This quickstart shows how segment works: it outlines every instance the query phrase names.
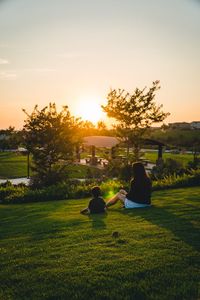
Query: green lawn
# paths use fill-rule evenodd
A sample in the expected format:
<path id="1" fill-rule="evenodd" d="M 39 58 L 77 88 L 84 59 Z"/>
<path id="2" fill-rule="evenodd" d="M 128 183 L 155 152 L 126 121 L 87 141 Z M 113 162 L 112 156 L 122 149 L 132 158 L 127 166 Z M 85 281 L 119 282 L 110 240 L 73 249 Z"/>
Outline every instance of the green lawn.
<path id="1" fill-rule="evenodd" d="M 0 155 L 0 178 L 9 178 L 26 177 L 27 175 L 27 159 L 26 155 L 22 155 L 17 153 L 7 152 L 1 152 Z"/>
<path id="2" fill-rule="evenodd" d="M 129 210 L 121 209 L 120 206 L 111 207 L 106 215 L 83 216 L 78 212 L 88 203 L 88 199 L 17 205 L 0 205 L 0 267 L 0 299 L 6 300 L 41 299 L 137 299 L 167 300 L 180 299 L 200 299 L 199 270 L 200 257 L 198 251 L 200 247 L 199 221 L 200 217 L 200 187 L 192 188 L 153 192 L 153 208 Z M 111 235 L 115 231 L 119 232 L 119 237 L 115 238 Z"/>
<path id="3" fill-rule="evenodd" d="M 183 164 L 184 168 L 188 163 L 189 161 L 193 161 L 193 154 L 181 154 L 167 153 L 163 153 L 163 158 L 164 160 L 168 158 L 170 158 L 178 161 Z M 146 160 L 147 159 L 151 161 L 151 162 L 155 163 L 158 157 L 158 154 L 155 152 L 146 152 L 144 156 Z"/>
<path id="4" fill-rule="evenodd" d="M 27 159 L 26 155 L 22 155 L 17 153 L 7 152 L 1 152 L 0 155 L 0 179 L 3 178 L 3 179 L 12 178 L 27 177 Z M 97 172 L 96 168 L 89 167 L 85 165 L 70 165 L 67 169 L 68 174 L 70 178 L 85 178 L 88 174 L 88 169 L 90 169 L 92 174 L 95 172 Z M 31 174 L 31 169 L 30 172 Z"/>
<path id="5" fill-rule="evenodd" d="M 25 155 L 21 155 L 16 153 L 7 152 L 3 152 L 1 153 L 0 154 L 0 178 L 11 178 L 26 177 L 27 175 L 27 159 Z M 94 173 L 96 169 L 84 165 L 80 166 L 81 165 L 77 166 L 73 165 L 68 167 L 68 171 L 69 177 L 74 178 L 85 178 L 88 174 L 88 169 L 90 169 L 92 173 Z M 188 162 L 193 160 L 193 155 L 191 154 L 180 154 L 164 153 L 163 157 L 164 159 L 169 158 L 169 157 L 179 161 L 185 166 Z M 144 157 L 152 162 L 156 162 L 157 157 L 157 153 L 151 152 L 146 152 Z"/>

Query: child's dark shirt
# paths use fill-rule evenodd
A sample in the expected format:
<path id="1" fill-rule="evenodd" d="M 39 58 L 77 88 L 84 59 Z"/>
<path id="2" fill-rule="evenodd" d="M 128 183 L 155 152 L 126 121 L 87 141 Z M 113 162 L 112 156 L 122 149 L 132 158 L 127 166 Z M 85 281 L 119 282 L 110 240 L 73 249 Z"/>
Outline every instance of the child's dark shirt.
<path id="1" fill-rule="evenodd" d="M 90 211 L 90 213 L 101 213 L 105 212 L 105 209 L 106 205 L 104 201 L 101 197 L 97 197 L 99 198 L 94 198 L 91 200 L 90 201 L 88 207 Z"/>

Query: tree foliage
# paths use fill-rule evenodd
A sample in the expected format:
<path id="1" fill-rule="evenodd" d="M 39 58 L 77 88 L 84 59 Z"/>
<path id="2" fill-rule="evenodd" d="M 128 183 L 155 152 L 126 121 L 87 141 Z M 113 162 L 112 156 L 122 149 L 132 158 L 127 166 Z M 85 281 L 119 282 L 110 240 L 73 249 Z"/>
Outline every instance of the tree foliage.
<path id="1" fill-rule="evenodd" d="M 135 159 L 138 159 L 141 140 L 145 133 L 147 129 L 153 125 L 151 124 L 162 122 L 169 114 L 162 111 L 162 105 L 157 105 L 155 101 L 155 97 L 156 93 L 160 88 L 159 81 L 154 81 L 151 86 L 147 91 L 146 88 L 141 90 L 138 88 L 131 94 L 124 90 L 118 89 L 111 90 L 107 97 L 108 102 L 106 106 L 102 106 L 103 110 L 107 113 L 108 117 L 114 118 L 117 122 L 116 128 L 118 136 L 123 137 L 126 141 L 128 145 L 133 145 L 135 148 Z"/>
<path id="2" fill-rule="evenodd" d="M 49 105 L 40 110 L 39 110 L 37 104 L 31 114 L 29 114 L 24 110 L 23 110 L 27 116 L 23 130 L 25 143 L 26 147 L 33 157 L 33 169 L 35 176 L 33 176 L 33 183 L 38 186 L 55 184 L 55 182 L 61 180 L 63 176 L 64 166 L 61 162 L 61 160 L 68 162 L 73 160 L 73 149 L 78 140 L 76 133 L 79 126 L 79 120 L 71 116 L 67 106 L 63 107 L 62 111 L 58 112 L 57 111 L 55 103 L 50 103 Z"/>
<path id="3" fill-rule="evenodd" d="M 163 130 L 157 130 L 151 133 L 151 136 L 161 141 L 162 142 L 166 143 L 170 146 L 175 146 L 179 148 L 184 148 L 190 150 L 191 150 L 195 147 L 200 150 L 200 130 L 186 129 L 188 130 L 176 129 L 166 128 Z"/>
<path id="4" fill-rule="evenodd" d="M 0 149 L 4 151 L 5 150 L 12 149 L 16 149 L 21 145 L 22 141 L 22 135 L 21 131 L 16 131 L 14 127 L 10 126 L 8 129 L 0 130 Z"/>

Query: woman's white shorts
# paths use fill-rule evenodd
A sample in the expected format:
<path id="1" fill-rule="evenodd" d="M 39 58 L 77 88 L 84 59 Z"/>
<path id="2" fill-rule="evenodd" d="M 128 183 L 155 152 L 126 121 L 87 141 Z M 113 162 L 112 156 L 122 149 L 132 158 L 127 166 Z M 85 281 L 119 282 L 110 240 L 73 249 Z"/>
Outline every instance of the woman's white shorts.
<path id="1" fill-rule="evenodd" d="M 139 208 L 150 207 L 150 205 L 137 203 L 130 200 L 126 198 L 125 197 L 124 204 L 125 208 Z"/>
<path id="2" fill-rule="evenodd" d="M 119 199 L 124 203 L 125 208 L 141 208 L 150 207 L 151 205 L 146 204 L 142 204 L 134 202 L 126 198 L 126 192 L 124 190 L 120 190 L 120 192 L 118 194 Z"/>

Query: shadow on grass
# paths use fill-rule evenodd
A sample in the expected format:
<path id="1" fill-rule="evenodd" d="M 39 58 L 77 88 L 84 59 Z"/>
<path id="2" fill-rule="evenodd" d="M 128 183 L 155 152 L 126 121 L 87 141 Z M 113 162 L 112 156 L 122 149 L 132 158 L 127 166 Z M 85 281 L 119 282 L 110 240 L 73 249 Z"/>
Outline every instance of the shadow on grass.
<path id="1" fill-rule="evenodd" d="M 88 217 L 92 224 L 92 228 L 94 229 L 101 230 L 106 228 L 105 220 L 107 216 L 107 212 L 105 213 L 99 214 L 95 214 L 91 215 L 93 214 L 88 215 Z"/>
<path id="2" fill-rule="evenodd" d="M 200 249 L 200 231 L 197 225 L 199 221 L 198 208 L 197 202 L 195 200 L 200 197 L 190 195 L 190 201 L 192 198 L 192 202 L 187 201 L 186 196 L 179 193 L 174 194 L 170 202 L 164 201 L 164 205 L 160 202 L 162 206 L 152 206 L 151 208 L 126 210 L 113 207 L 110 209 L 108 213 L 96 215 L 90 215 L 85 218 L 80 218 L 79 213 L 80 207 L 73 206 L 67 201 L 59 201 L 44 203 L 25 204 L 21 205 L 5 206 L 0 209 L 0 238 L 7 238 L 15 236 L 22 237 L 31 237 L 34 239 L 41 239 L 46 237 L 47 235 L 54 236 L 62 234 L 62 232 L 81 227 L 80 225 L 84 223 L 91 223 L 91 227 L 96 230 L 101 230 L 106 228 L 106 220 L 107 216 L 115 211 L 119 212 L 131 218 L 141 217 L 149 222 L 172 232 L 175 236 L 195 249 L 199 251 Z M 184 204 L 177 200 L 184 199 Z M 172 196 L 165 193 L 165 197 Z"/>
<path id="3" fill-rule="evenodd" d="M 145 208 L 129 209 L 125 209 L 121 210 L 122 214 L 133 218 L 137 216 L 141 217 L 149 222 L 158 226 L 166 229 L 170 231 L 177 237 L 184 242 L 198 251 L 200 250 L 200 229 L 193 225 L 191 221 L 195 221 L 195 219 L 190 216 L 191 220 L 189 220 L 181 216 L 173 214 L 164 208 L 153 206 L 150 208 Z M 198 217 L 197 215 L 196 221 Z"/>
<path id="4" fill-rule="evenodd" d="M 74 218 L 69 220 L 65 221 L 63 216 L 61 220 L 50 217 L 52 213 L 60 210 L 64 216 L 65 214 L 69 214 L 68 210 L 64 211 L 68 206 L 68 202 L 59 201 L 53 202 L 43 203 L 26 204 L 20 205 L 5 206 L 0 209 L 0 238 L 21 237 L 32 236 L 36 238 L 38 234 L 38 239 L 42 238 L 42 235 L 48 234 L 52 234 L 66 229 L 66 227 L 74 225 L 75 223 L 78 224 Z"/>
<path id="5" fill-rule="evenodd" d="M 42 240 L 48 238 L 58 238 L 62 236 L 69 231 L 74 230 L 81 230 L 82 226 L 81 225 L 87 224 L 93 229 L 97 230 L 101 230 L 106 228 L 105 218 L 107 217 L 107 213 L 102 214 L 98 214 L 85 216 L 85 218 L 81 218 L 79 214 L 79 208 L 70 210 L 71 204 L 66 201 L 55 201 L 55 202 L 27 204 L 19 205 L 12 205 L 5 206 L 0 209 L 0 239 L 15 238 L 37 240 Z"/>

